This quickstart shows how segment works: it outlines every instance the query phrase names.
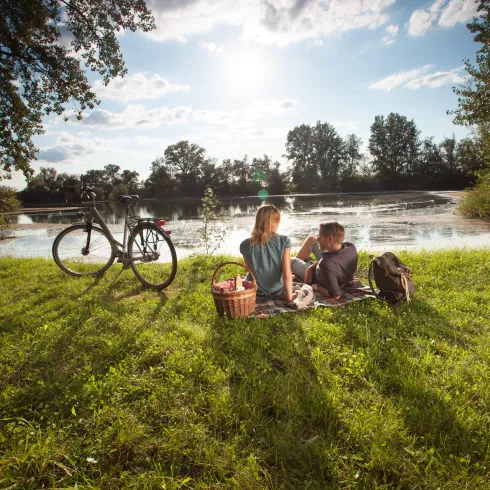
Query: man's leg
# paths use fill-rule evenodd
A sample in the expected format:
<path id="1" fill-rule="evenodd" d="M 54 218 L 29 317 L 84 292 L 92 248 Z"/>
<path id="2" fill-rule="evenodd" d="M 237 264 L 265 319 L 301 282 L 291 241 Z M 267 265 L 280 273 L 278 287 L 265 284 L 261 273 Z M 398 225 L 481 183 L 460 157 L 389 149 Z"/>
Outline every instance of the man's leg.
<path id="1" fill-rule="evenodd" d="M 294 257 L 292 258 L 291 259 L 291 270 L 294 275 L 299 277 L 303 280 L 304 280 L 305 274 L 310 264 L 309 264 L 302 260 L 297 258 L 298 257 Z"/>
<path id="2" fill-rule="evenodd" d="M 313 235 L 309 235 L 305 240 L 301 247 L 300 248 L 296 256 L 297 259 L 301 259 L 303 261 L 309 259 L 314 247 L 317 242 L 317 238 Z M 319 253 L 320 257 L 321 259 L 321 253 L 320 255 Z M 315 255 L 316 257 L 316 252 Z"/>

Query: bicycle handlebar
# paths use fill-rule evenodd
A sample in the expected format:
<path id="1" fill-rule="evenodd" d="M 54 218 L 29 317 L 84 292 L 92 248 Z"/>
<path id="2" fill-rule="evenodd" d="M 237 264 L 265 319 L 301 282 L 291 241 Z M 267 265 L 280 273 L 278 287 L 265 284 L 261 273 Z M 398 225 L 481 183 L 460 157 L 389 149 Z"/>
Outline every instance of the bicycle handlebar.
<path id="1" fill-rule="evenodd" d="M 90 200 L 95 204 L 96 195 L 94 189 L 86 187 L 83 187 L 81 190 L 81 201 Z"/>

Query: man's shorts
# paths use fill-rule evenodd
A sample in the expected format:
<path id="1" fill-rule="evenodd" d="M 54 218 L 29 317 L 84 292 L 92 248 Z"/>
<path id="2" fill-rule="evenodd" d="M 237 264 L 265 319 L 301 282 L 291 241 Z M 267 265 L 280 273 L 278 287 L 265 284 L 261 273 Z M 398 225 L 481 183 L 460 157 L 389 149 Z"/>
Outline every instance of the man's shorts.
<path id="1" fill-rule="evenodd" d="M 295 257 L 291 258 L 291 269 L 293 274 L 303 279 L 305 275 L 306 271 L 311 264 Z M 319 245 L 316 242 L 313 247 L 312 252 L 317 260 L 320 260 L 322 257 Z"/>

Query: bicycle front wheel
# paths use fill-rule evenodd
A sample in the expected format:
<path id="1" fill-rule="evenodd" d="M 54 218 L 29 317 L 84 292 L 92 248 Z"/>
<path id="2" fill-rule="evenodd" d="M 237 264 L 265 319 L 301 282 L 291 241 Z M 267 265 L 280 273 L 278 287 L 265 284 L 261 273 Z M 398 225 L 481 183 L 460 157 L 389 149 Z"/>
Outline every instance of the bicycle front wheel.
<path id="1" fill-rule="evenodd" d="M 169 237 L 158 227 L 150 223 L 141 223 L 130 237 L 128 244 L 128 254 L 131 261 L 131 267 L 135 275 L 143 284 L 156 289 L 163 289 L 172 283 L 177 271 L 177 259 L 175 249 Z"/>
<path id="2" fill-rule="evenodd" d="M 93 275 L 101 274 L 111 266 L 115 258 L 111 243 L 105 232 L 102 229 L 92 226 L 89 233 L 86 225 L 74 225 L 62 231 L 55 239 L 52 250 L 53 257 L 57 265 L 65 272 L 74 276 Z"/>

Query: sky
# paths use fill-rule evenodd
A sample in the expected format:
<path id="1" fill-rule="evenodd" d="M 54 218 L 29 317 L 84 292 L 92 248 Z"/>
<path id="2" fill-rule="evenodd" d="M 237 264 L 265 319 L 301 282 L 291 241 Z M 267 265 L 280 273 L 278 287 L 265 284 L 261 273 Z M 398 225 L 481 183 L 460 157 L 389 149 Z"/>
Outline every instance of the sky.
<path id="1" fill-rule="evenodd" d="M 301 124 L 313 124 L 319 121 L 331 123 L 343 137 L 352 132 L 363 139 L 363 150 L 367 152 L 370 128 L 375 116 L 397 112 L 415 121 L 423 137 L 434 137 L 436 142 L 454 134 L 458 140 L 469 135 L 467 129 L 452 124 L 453 117 L 445 112 L 457 108 L 457 98 L 451 89 L 465 80 L 464 59 L 474 60 L 478 46 L 465 25 L 476 13 L 476 0 L 146 0 L 156 19 L 157 29 L 149 33 L 121 32 L 118 37 L 128 70 L 128 75 L 103 87 L 99 76 L 89 73 L 89 80 L 102 102 L 96 109 L 86 112 L 82 121 L 72 118 L 67 122 L 57 115 L 44 119 L 45 134 L 33 139 L 40 150 L 32 168 L 53 167 L 59 171 L 78 174 L 110 164 L 137 171 L 142 180 L 149 175 L 150 165 L 170 145 L 186 139 L 207 149 L 207 156 L 218 159 L 269 156 L 285 165 L 285 145 L 288 131 Z M 22 176 L 16 172 L 8 185 L 21 189 L 26 185 Z"/>

